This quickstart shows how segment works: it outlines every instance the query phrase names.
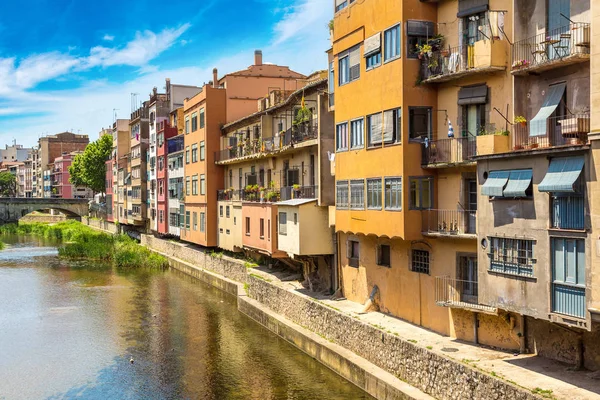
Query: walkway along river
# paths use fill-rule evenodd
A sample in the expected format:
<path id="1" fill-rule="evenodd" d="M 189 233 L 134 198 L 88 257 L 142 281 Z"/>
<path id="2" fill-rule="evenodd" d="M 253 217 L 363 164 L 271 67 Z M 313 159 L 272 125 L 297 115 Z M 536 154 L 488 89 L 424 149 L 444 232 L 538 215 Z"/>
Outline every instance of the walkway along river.
<path id="1" fill-rule="evenodd" d="M 235 298 L 177 272 L 136 271 L 120 272 L 107 265 L 86 261 L 67 261 L 58 258 L 55 243 L 34 237 L 5 237 L 7 249 L 0 252 L 0 399 L 61 399 L 65 398 L 108 399 L 372 399 L 367 394 L 237 311 Z"/>

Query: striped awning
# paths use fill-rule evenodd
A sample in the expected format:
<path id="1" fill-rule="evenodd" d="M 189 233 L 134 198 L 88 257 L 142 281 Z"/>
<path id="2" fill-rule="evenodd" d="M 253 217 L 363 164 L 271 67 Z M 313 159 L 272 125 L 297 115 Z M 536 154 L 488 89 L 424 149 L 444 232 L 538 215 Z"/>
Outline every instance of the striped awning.
<path id="1" fill-rule="evenodd" d="M 538 190 L 541 192 L 575 192 L 575 188 L 574 186 L 582 171 L 585 162 L 584 160 L 584 156 L 577 156 L 573 157 L 567 157 L 553 158 L 550 163 L 548 170 L 542 181 L 538 186 Z"/>
<path id="2" fill-rule="evenodd" d="M 559 83 L 549 87 L 547 95 L 541 108 L 534 118 L 530 121 L 529 134 L 531 137 L 542 136 L 546 135 L 547 120 L 557 108 L 563 96 L 566 87 L 566 83 Z"/>
<path id="3" fill-rule="evenodd" d="M 526 192 L 531 184 L 532 178 L 532 169 L 526 169 L 524 170 L 511 170 L 506 188 L 504 189 L 503 196 L 506 197 L 526 197 Z"/>
<path id="4" fill-rule="evenodd" d="M 482 195 L 485 195 L 491 197 L 495 196 L 499 197 L 503 196 L 503 192 L 508 180 L 510 175 L 510 171 L 491 171 L 487 179 L 483 185 L 481 191 Z"/>

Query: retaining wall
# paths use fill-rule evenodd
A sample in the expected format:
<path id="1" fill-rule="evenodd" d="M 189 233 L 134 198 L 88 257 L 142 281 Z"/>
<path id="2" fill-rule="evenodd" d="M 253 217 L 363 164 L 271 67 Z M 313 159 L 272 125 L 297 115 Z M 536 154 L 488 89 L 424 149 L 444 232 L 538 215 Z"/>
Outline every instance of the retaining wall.
<path id="1" fill-rule="evenodd" d="M 102 230 L 109 233 L 115 234 L 120 232 L 119 226 L 111 222 L 105 221 L 107 220 L 94 219 L 86 217 L 81 218 L 83 224 L 87 225 L 94 228 Z"/>

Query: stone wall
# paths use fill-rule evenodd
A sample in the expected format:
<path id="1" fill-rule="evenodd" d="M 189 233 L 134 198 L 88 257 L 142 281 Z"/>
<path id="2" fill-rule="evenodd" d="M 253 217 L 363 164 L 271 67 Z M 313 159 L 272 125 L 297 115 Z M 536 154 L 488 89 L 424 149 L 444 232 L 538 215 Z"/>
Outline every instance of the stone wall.
<path id="1" fill-rule="evenodd" d="M 114 223 L 103 220 L 97 219 L 91 219 L 87 217 L 82 217 L 82 223 L 91 227 L 115 234 L 120 232 L 119 226 L 115 225 Z"/>
<path id="2" fill-rule="evenodd" d="M 222 253 L 216 253 L 191 244 L 172 241 L 157 238 L 151 235 L 141 234 L 141 244 L 166 255 L 174 257 L 197 266 L 201 268 L 209 270 L 237 282 L 244 283 L 247 281 L 247 271 L 243 261 L 223 255 Z"/>
<path id="3" fill-rule="evenodd" d="M 381 330 L 312 300 L 301 294 L 288 291 L 264 280 L 248 275 L 249 284 L 248 291 L 249 296 L 278 314 L 302 326 L 351 351 L 437 399 L 471 399 L 476 400 L 503 399 L 526 400 L 540 398 L 528 391 L 498 379 L 469 366 L 434 353 L 394 335 L 386 333 Z"/>

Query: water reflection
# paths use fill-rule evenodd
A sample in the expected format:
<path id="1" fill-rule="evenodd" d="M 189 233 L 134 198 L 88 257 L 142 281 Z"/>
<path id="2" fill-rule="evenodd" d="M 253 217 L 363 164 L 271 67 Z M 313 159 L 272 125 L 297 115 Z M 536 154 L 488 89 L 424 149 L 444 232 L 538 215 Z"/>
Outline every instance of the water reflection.
<path id="1" fill-rule="evenodd" d="M 13 399 L 62 398 L 108 399 L 363 399 L 370 398 L 357 388 L 238 312 L 233 297 L 175 272 L 116 272 L 108 265 L 85 262 L 67 262 L 58 258 L 52 244 L 40 239 L 11 238 L 9 248 L 0 255 L 0 398 Z"/>

